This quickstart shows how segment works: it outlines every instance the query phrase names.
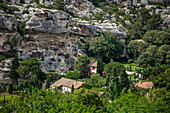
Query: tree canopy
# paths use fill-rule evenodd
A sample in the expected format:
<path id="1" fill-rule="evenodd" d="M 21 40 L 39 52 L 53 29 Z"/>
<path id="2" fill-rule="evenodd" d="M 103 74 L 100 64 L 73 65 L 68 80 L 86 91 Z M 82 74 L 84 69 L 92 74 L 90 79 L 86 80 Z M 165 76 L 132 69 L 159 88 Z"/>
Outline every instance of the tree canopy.
<path id="1" fill-rule="evenodd" d="M 42 81 L 46 79 L 46 77 L 45 73 L 41 71 L 40 65 L 41 65 L 37 59 L 33 57 L 33 58 L 28 59 L 30 60 L 25 60 L 21 62 L 20 63 L 19 67 L 17 68 L 17 72 L 18 72 L 21 78 L 20 85 L 25 85 L 27 86 L 29 84 L 34 86 L 41 87 L 41 85 Z"/>
<path id="2" fill-rule="evenodd" d="M 90 72 L 90 69 L 88 65 L 90 64 L 90 60 L 87 55 L 81 55 L 83 56 L 80 56 L 79 55 L 78 60 L 75 66 L 75 71 L 79 74 L 84 77 L 86 74 L 87 76 L 87 72 Z"/>
<path id="3" fill-rule="evenodd" d="M 147 33 L 143 36 L 143 40 L 154 45 L 157 45 L 170 44 L 170 33 L 162 31 L 156 30 L 153 30 L 146 32 Z"/>
<path id="4" fill-rule="evenodd" d="M 123 42 L 118 39 L 115 34 L 108 32 L 107 32 L 102 35 L 104 36 L 98 37 L 97 37 L 90 42 L 90 46 L 89 50 L 92 50 L 95 55 L 99 58 L 103 58 L 105 56 L 109 56 L 109 57 L 114 59 L 115 58 L 119 57 L 123 52 L 124 48 L 124 46 Z"/>
<path id="5" fill-rule="evenodd" d="M 133 40 L 131 41 L 130 42 L 127 47 L 128 49 L 129 54 L 133 55 L 134 58 L 136 58 L 144 52 L 145 52 L 145 51 L 148 46 L 148 44 L 147 43 L 142 41 Z"/>

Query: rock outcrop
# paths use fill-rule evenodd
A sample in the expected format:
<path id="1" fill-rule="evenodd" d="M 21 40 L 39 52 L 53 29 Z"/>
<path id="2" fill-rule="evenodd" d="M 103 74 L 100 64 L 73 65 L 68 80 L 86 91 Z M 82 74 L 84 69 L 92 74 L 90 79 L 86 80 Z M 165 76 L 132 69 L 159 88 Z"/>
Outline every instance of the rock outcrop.
<path id="1" fill-rule="evenodd" d="M 166 25 L 166 27 L 170 27 L 170 7 L 159 9 L 156 8 L 156 6 L 150 5 L 146 5 L 145 8 L 148 8 L 146 9 L 150 10 L 151 15 L 153 13 L 154 13 L 158 14 L 162 19 L 164 28 Z"/>
<path id="2" fill-rule="evenodd" d="M 11 41 L 13 38 L 17 39 L 18 43 L 14 45 L 13 46 L 18 49 L 18 55 L 20 60 L 25 60 L 30 58 L 31 57 L 36 57 L 41 62 L 43 71 L 47 73 L 51 72 L 64 73 L 69 70 L 69 68 L 75 65 L 78 53 L 77 51 L 78 51 L 77 39 L 72 37 L 73 22 L 71 16 L 66 13 L 62 11 L 54 10 L 43 9 L 39 9 L 39 11 L 38 12 L 36 8 L 28 8 L 30 14 L 23 15 L 21 19 L 17 20 L 15 16 L 11 15 L 5 14 L 0 13 L 0 51 L 2 52 L 6 52 L 10 51 L 12 47 L 12 43 Z M 21 24 L 25 24 L 26 33 L 27 31 L 26 35 L 20 36 L 17 30 L 17 26 Z M 33 13 L 32 10 L 36 10 Z M 28 17 L 30 18 L 26 19 L 24 19 Z"/>
<path id="3" fill-rule="evenodd" d="M 97 8 L 95 8 L 93 4 L 87 0 L 65 0 L 66 6 L 65 6 L 67 10 L 71 11 L 72 12 L 79 17 L 93 18 L 95 15 L 101 12 L 103 12 L 101 9 Z"/>
<path id="4" fill-rule="evenodd" d="M 125 43 L 126 37 L 127 39 L 128 31 L 118 22 L 116 22 L 119 18 L 124 19 L 120 15 L 117 19 L 114 13 L 111 15 L 107 13 L 101 16 L 103 20 L 96 20 L 95 17 L 98 14 L 103 12 L 103 10 L 99 8 L 95 8 L 93 4 L 87 0 L 63 0 L 66 4 L 65 8 L 69 11 L 81 18 L 74 18 L 69 14 L 63 11 L 42 8 L 41 9 L 39 5 L 47 6 L 54 5 L 54 0 L 40 0 L 38 5 L 34 0 L 3 0 L 4 4 L 5 2 L 9 8 L 13 8 L 17 9 L 12 14 L 8 14 L 4 11 L 0 10 L 0 53 L 6 53 L 17 50 L 18 55 L 20 60 L 25 60 L 31 57 L 36 57 L 40 61 L 42 65 L 42 69 L 45 73 L 54 72 L 62 74 L 66 73 L 69 69 L 75 65 L 78 55 L 81 55 L 79 50 L 78 43 L 79 39 L 78 39 L 73 36 L 78 36 L 87 41 L 89 41 L 103 32 L 110 32 L 115 33 L 118 38 L 119 38 Z M 158 14 L 162 17 L 164 26 L 170 26 L 170 14 L 169 9 L 156 9 L 152 6 L 146 6 L 150 11 Z M 118 4 L 131 6 L 137 4 L 137 0 L 107 0 L 107 2 L 117 2 Z M 130 14 L 130 10 L 126 7 L 122 9 L 126 14 Z M 126 56 L 126 45 L 125 48 L 123 57 Z M 127 25 L 132 23 L 126 20 L 125 22 Z"/>
<path id="5" fill-rule="evenodd" d="M 18 22 L 14 16 L 6 14 L 2 14 L 2 12 L 0 12 L 0 52 L 8 52 L 10 49 L 11 51 L 12 45 L 11 43 L 12 39 L 16 38 L 17 33 L 18 35 L 17 30 L 17 26 Z"/>
<path id="6" fill-rule="evenodd" d="M 170 1 L 168 0 L 139 0 L 141 1 L 135 0 L 106 0 L 106 2 L 110 3 L 115 2 L 119 5 L 128 6 L 137 6 L 138 4 L 143 5 L 147 5 L 149 3 L 160 3 L 158 2 L 163 3 L 165 1 L 167 5 L 170 5 Z"/>

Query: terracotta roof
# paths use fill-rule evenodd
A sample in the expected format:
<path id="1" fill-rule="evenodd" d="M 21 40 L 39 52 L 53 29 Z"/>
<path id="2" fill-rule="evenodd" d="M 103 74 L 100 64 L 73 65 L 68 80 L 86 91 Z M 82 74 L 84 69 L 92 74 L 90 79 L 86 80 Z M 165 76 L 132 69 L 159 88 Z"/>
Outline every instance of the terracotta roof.
<path id="1" fill-rule="evenodd" d="M 136 86 L 147 89 L 153 86 L 153 82 L 141 82 L 143 83 L 138 83 L 133 86 L 138 87 Z"/>
<path id="2" fill-rule="evenodd" d="M 60 79 L 50 86 L 50 87 L 54 87 L 65 86 L 71 88 L 72 88 L 72 86 L 73 84 L 75 89 L 76 89 L 83 85 L 84 84 L 86 83 L 84 82 L 82 82 L 71 79 L 65 78 L 63 77 Z"/>
<path id="3" fill-rule="evenodd" d="M 90 63 L 89 66 L 92 67 L 97 67 L 97 60 L 96 62 L 93 58 L 91 61 L 90 59 Z"/>

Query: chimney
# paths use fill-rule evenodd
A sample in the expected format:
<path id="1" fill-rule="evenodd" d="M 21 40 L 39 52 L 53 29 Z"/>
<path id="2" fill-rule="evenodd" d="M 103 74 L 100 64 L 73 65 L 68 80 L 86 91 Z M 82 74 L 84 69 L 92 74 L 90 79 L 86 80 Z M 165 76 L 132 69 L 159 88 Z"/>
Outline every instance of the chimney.
<path id="1" fill-rule="evenodd" d="M 141 80 L 140 82 L 139 80 L 139 84 L 142 84 Z"/>

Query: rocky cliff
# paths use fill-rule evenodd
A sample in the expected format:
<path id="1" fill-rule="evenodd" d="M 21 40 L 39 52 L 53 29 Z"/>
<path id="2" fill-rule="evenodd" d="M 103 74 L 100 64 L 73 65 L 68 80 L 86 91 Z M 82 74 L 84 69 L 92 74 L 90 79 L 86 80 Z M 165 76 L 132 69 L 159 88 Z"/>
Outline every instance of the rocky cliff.
<path id="1" fill-rule="evenodd" d="M 127 38 L 129 32 L 118 22 L 114 14 L 110 15 L 107 13 L 101 17 L 105 20 L 97 20 L 95 16 L 103 12 L 103 10 L 95 7 L 92 3 L 87 0 L 64 0 L 65 4 L 65 12 L 60 10 L 48 9 L 55 4 L 53 0 L 39 0 L 38 4 L 32 0 L 3 0 L 3 4 L 1 4 L 0 17 L 0 53 L 3 54 L 14 52 L 16 52 L 21 60 L 25 60 L 31 57 L 36 57 L 41 62 L 43 71 L 47 73 L 51 72 L 64 73 L 68 71 L 72 67 L 75 65 L 78 55 L 79 50 L 78 43 L 79 39 L 78 39 L 73 36 L 78 36 L 82 38 L 87 41 L 91 40 L 100 33 L 108 31 L 116 34 L 124 43 Z M 163 18 L 163 22 L 164 26 L 169 26 L 170 15 L 169 9 L 156 9 L 152 10 L 153 8 L 146 6 L 151 12 L 155 12 Z M 128 9 L 124 8 L 126 14 L 130 15 Z M 126 45 L 125 50 L 123 56 L 126 56 Z M 121 0 L 117 0 L 118 3 L 121 4 Z M 124 22 L 128 24 L 132 24 L 128 21 Z M 131 5 L 136 2 L 132 2 Z M 77 17 L 71 17 L 76 15 Z M 72 16 L 70 14 L 71 11 Z M 122 18 L 121 16 L 118 17 Z"/>

